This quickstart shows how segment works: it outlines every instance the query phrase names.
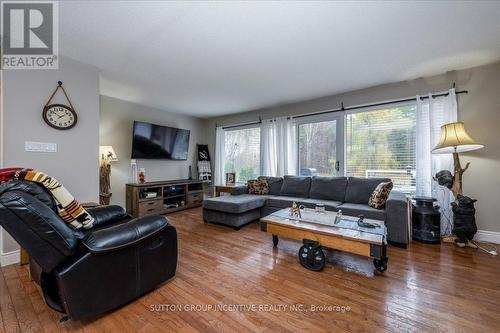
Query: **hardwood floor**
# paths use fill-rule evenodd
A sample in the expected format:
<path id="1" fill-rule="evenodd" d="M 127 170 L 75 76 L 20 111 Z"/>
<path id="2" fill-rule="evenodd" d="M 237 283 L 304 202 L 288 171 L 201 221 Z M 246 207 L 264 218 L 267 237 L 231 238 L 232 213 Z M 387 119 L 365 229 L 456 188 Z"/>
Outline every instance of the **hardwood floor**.
<path id="1" fill-rule="evenodd" d="M 371 261 L 361 257 L 331 251 L 327 253 L 327 265 L 324 271 L 317 273 L 305 270 L 298 262 L 296 256 L 300 243 L 281 239 L 277 249 L 273 249 L 271 237 L 259 230 L 256 222 L 237 231 L 223 226 L 203 224 L 200 208 L 168 215 L 177 228 L 179 240 L 179 263 L 176 277 L 160 286 L 157 290 L 107 315 L 91 320 L 58 323 L 62 315 L 51 310 L 45 304 L 41 292 L 29 278 L 26 266 L 11 265 L 0 269 L 0 332 L 157 332 L 369 332 L 498 332 L 500 328 L 500 260 L 472 249 L 460 249 L 450 244 L 432 245 L 413 243 L 408 250 L 389 247 L 389 268 L 384 274 L 375 273 Z M 228 311 L 188 308 L 191 304 L 200 306 L 217 305 L 275 306 L 275 309 Z M 327 311 L 332 309 L 312 309 L 313 305 L 344 307 L 344 311 Z M 181 305 L 181 311 L 169 306 Z M 284 311 L 277 306 L 289 306 Z"/>

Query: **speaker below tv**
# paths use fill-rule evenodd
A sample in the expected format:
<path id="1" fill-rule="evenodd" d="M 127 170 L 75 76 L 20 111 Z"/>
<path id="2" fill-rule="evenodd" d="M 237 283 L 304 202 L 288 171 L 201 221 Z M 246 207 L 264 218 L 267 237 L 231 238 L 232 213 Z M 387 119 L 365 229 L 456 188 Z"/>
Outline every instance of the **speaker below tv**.
<path id="1" fill-rule="evenodd" d="M 182 160 L 187 160 L 188 152 L 189 148 L 190 130 L 169 127 L 142 122 L 134 121 L 133 132 L 132 155 L 132 159 L 159 159 Z"/>

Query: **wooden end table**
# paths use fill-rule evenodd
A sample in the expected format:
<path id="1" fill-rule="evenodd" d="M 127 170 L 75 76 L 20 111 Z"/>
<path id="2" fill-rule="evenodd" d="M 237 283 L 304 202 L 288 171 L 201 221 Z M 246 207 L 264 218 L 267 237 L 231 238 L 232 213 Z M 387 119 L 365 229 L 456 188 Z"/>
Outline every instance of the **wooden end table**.
<path id="1" fill-rule="evenodd" d="M 232 193 L 232 189 L 235 187 L 245 185 L 241 183 L 236 183 L 238 184 L 229 184 L 219 185 L 215 185 L 215 196 L 218 197 L 220 196 L 220 193 Z"/>

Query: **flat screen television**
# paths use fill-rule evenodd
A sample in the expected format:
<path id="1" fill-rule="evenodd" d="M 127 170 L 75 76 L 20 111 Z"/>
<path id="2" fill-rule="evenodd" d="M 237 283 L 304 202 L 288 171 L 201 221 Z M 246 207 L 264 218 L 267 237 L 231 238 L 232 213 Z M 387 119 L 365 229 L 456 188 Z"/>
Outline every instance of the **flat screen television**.
<path id="1" fill-rule="evenodd" d="M 143 122 L 135 121 L 133 128 L 132 159 L 160 159 L 183 160 L 187 160 L 189 145 L 190 131 L 185 129 L 181 129 L 152 124 Z"/>

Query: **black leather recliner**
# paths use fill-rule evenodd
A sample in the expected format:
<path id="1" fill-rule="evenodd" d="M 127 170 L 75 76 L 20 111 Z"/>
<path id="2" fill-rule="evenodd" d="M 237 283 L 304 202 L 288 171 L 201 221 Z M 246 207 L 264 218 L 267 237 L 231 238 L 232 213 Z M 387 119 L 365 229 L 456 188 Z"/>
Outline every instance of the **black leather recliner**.
<path id="1" fill-rule="evenodd" d="M 41 186 L 32 182 L 14 180 L 0 185 L 0 225 L 29 253 L 33 278 L 39 283 L 49 306 L 58 311 L 66 313 L 72 319 L 94 316 L 118 307 L 150 291 L 163 282 L 175 275 L 177 263 L 177 237 L 175 227 L 163 216 L 151 216 L 133 219 L 119 206 L 105 206 L 87 210 L 95 219 L 94 227 L 88 230 L 75 230 L 64 223 L 57 213 L 55 202 L 49 193 Z"/>

